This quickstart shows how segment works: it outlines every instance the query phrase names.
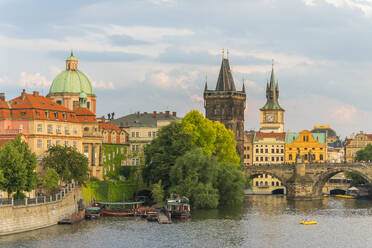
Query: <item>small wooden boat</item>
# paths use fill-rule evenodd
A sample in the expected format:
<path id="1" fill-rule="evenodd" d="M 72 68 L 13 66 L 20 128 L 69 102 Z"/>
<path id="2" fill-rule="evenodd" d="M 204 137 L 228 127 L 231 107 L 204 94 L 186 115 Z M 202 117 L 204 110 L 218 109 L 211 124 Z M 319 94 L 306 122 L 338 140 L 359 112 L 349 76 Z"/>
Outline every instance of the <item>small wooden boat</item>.
<path id="1" fill-rule="evenodd" d="M 101 209 L 101 211 L 100 211 L 103 216 L 134 216 L 134 215 L 133 211 L 126 209 Z"/>
<path id="2" fill-rule="evenodd" d="M 348 199 L 356 199 L 356 196 L 348 195 L 335 195 L 336 197 Z"/>
<path id="3" fill-rule="evenodd" d="M 100 217 L 101 216 L 100 212 L 101 208 L 99 207 L 87 207 L 85 211 L 85 219 L 96 219 Z"/>
<path id="4" fill-rule="evenodd" d="M 317 221 L 307 220 L 302 220 L 300 223 L 300 224 L 305 225 L 313 225 L 317 224 Z"/>
<path id="5" fill-rule="evenodd" d="M 179 197 L 179 196 L 175 194 L 171 194 L 171 197 L 167 199 L 166 204 L 166 208 L 169 213 L 170 213 L 172 218 L 183 219 L 188 219 L 190 215 L 190 208 L 189 199 L 186 197 Z"/>
<path id="6" fill-rule="evenodd" d="M 101 208 L 100 213 L 104 216 L 133 216 L 137 213 L 137 209 L 141 206 L 142 206 L 143 202 L 98 202 L 99 206 L 101 206 Z"/>

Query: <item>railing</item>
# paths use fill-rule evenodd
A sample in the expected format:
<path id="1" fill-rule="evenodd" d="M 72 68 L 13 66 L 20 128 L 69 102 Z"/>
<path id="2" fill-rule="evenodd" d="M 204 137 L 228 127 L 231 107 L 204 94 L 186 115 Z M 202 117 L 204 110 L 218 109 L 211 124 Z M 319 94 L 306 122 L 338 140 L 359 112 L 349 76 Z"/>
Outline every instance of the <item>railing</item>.
<path id="1" fill-rule="evenodd" d="M 3 135 L 10 135 L 19 134 L 23 131 L 22 130 L 18 129 L 0 129 L 0 134 Z"/>
<path id="2" fill-rule="evenodd" d="M 67 196 L 69 192 L 70 192 L 75 188 L 75 184 L 70 184 L 65 187 L 66 188 L 61 189 L 59 193 L 52 195 L 33 198 L 27 198 L 19 200 L 15 200 L 12 198 L 0 198 L 0 206 L 4 206 L 5 205 L 9 206 L 10 205 L 15 207 L 20 206 L 34 205 L 55 202 L 59 201 Z"/>

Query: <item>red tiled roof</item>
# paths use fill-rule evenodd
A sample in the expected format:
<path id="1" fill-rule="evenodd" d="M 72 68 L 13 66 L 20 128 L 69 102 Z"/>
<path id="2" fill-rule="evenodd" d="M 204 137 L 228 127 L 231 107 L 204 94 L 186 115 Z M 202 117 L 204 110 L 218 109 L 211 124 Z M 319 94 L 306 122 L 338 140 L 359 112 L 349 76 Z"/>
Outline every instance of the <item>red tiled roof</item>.
<path id="1" fill-rule="evenodd" d="M 121 130 L 117 125 L 106 123 L 99 123 L 100 128 L 102 128 L 104 130 L 110 131 L 114 130 L 118 132 L 121 132 Z"/>
<path id="2" fill-rule="evenodd" d="M 273 132 L 271 133 L 257 132 L 255 137 L 257 138 L 255 139 L 271 138 L 276 138 L 281 140 L 285 140 L 285 135 L 284 131 L 283 133 L 273 133 Z"/>
<path id="3" fill-rule="evenodd" d="M 366 134 L 367 138 L 370 140 L 372 140 L 372 134 Z"/>

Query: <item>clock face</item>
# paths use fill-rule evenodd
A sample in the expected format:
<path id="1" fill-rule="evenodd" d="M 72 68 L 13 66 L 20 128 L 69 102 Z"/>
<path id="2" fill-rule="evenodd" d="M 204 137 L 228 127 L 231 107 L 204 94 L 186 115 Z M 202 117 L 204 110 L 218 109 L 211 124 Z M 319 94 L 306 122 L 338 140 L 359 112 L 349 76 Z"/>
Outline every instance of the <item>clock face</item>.
<path id="1" fill-rule="evenodd" d="M 267 115 L 267 121 L 272 122 L 274 121 L 274 116 L 272 115 Z"/>

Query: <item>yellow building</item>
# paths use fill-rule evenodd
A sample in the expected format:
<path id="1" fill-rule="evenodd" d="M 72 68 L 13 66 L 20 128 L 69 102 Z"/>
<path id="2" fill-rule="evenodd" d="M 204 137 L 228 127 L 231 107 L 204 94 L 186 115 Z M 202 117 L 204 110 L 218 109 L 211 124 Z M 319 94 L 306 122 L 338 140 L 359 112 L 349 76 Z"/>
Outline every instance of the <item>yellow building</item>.
<path id="1" fill-rule="evenodd" d="M 248 132 L 246 131 L 244 135 L 244 152 L 243 156 L 244 162 L 244 166 L 248 166 L 253 164 L 253 148 L 254 132 Z"/>
<path id="2" fill-rule="evenodd" d="M 129 134 L 128 140 L 129 144 L 129 152 L 135 155 L 130 158 L 128 165 L 140 165 L 144 147 L 152 141 L 157 135 L 158 130 L 174 121 L 180 121 L 181 119 L 177 117 L 176 112 L 170 113 L 170 111 L 160 112 L 155 111 L 152 113 L 143 112 L 145 113 L 136 112 L 138 113 L 128 115 L 111 121 L 110 123 L 118 126 L 124 130 Z"/>
<path id="3" fill-rule="evenodd" d="M 322 133 L 312 133 L 307 130 L 305 130 L 298 133 L 287 132 L 285 141 L 286 143 L 286 163 L 296 163 L 296 156 L 299 155 L 303 157 L 305 163 L 313 162 L 314 163 L 325 163 L 327 157 L 327 153 L 326 134 Z"/>
<path id="4" fill-rule="evenodd" d="M 358 151 L 365 148 L 368 144 L 372 144 L 372 134 L 367 134 L 361 131 L 361 132 L 355 135 L 351 135 L 350 138 L 347 138 L 344 145 L 345 151 L 345 161 L 348 163 L 355 162 L 356 155 L 357 151 Z"/>
<path id="5" fill-rule="evenodd" d="M 280 181 L 276 178 L 270 175 L 266 174 L 262 175 L 259 175 L 252 180 L 252 190 L 254 194 L 270 194 L 274 192 L 272 191 L 283 190 L 282 192 L 285 193 L 285 188 Z"/>

